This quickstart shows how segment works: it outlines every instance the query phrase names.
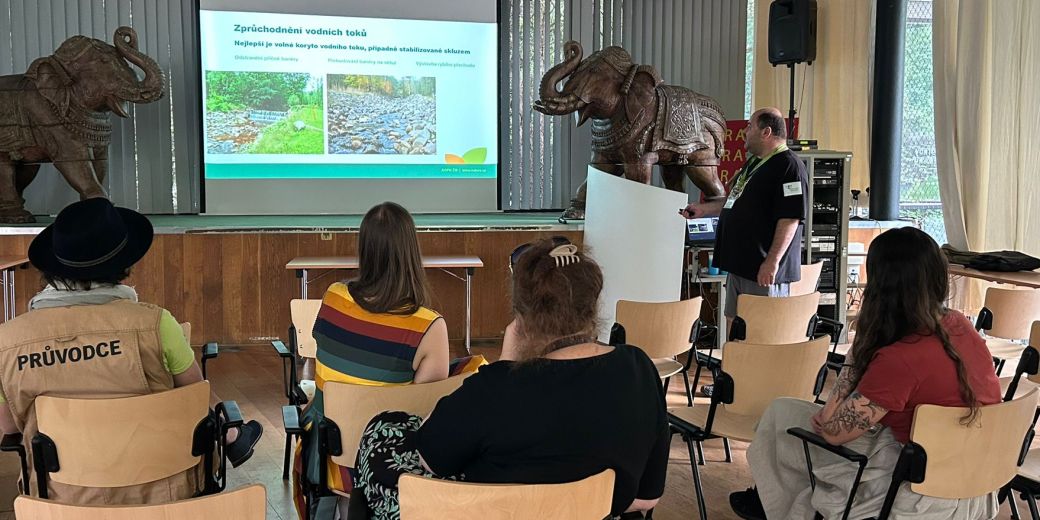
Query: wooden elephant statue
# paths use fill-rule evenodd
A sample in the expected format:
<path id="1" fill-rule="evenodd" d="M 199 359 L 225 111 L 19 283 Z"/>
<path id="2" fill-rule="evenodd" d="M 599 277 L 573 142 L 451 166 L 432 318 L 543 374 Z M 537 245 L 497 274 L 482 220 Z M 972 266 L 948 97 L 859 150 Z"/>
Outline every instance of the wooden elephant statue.
<path id="1" fill-rule="evenodd" d="M 596 52 L 584 59 L 581 45 L 576 40 L 565 43 L 565 60 L 547 71 L 541 82 L 539 97 L 532 108 L 547 115 L 579 114 L 578 127 L 592 119 L 592 155 L 590 163 L 599 169 L 640 182 L 649 183 L 654 163 L 661 165 L 664 184 L 669 190 L 684 191 L 684 174 L 690 178 L 709 200 L 725 196 L 725 190 L 716 172 L 723 153 L 726 121 L 719 104 L 711 98 L 680 86 L 664 85 L 653 66 L 633 64 L 629 53 L 620 47 L 612 46 Z M 583 182 L 569 208 L 561 215 L 561 221 L 584 218 L 586 186 Z"/>
<path id="2" fill-rule="evenodd" d="M 23 192 L 35 177 L 42 163 L 52 162 L 82 199 L 107 196 L 102 185 L 107 172 L 108 145 L 111 139 L 110 113 L 128 118 L 126 102 L 148 103 L 161 99 L 164 94 L 164 76 L 158 64 L 137 49 L 137 33 L 129 27 L 119 27 L 114 34 L 114 46 L 85 36 L 75 36 L 64 41 L 52 55 L 35 60 L 24 74 L 0 76 L 0 223 L 31 223 L 35 219 L 24 207 Z M 140 79 L 127 61 L 144 70 L 144 80 Z"/>

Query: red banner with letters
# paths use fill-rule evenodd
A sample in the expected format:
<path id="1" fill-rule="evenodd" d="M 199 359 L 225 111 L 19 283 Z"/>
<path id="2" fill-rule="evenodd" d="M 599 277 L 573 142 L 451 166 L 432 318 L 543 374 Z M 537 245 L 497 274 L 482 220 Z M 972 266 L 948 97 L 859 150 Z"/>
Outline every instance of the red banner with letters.
<path id="1" fill-rule="evenodd" d="M 731 120 L 727 122 L 724 153 L 717 172 L 729 192 L 729 181 L 747 159 L 747 152 L 745 148 L 745 134 L 748 124 L 748 120 Z M 798 118 L 794 120 L 793 138 L 797 138 L 798 130 Z"/>

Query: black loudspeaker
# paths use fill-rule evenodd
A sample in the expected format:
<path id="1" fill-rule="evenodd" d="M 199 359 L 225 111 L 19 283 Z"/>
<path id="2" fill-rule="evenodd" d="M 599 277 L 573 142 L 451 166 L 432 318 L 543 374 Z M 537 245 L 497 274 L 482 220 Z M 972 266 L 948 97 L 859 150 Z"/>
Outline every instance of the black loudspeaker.
<path id="1" fill-rule="evenodd" d="M 816 56 L 817 9 L 817 0 L 776 0 L 769 6 L 768 61 L 774 65 L 791 64 L 814 61 Z"/>

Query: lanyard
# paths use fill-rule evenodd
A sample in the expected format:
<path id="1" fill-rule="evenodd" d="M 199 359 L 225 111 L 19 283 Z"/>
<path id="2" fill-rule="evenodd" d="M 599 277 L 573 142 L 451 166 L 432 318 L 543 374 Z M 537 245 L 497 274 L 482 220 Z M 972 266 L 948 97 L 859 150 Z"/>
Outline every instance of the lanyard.
<path id="1" fill-rule="evenodd" d="M 748 171 L 748 180 L 750 180 L 751 176 L 765 163 L 771 158 L 775 155 L 788 149 L 787 144 L 781 144 L 770 153 L 758 161 L 751 170 Z"/>

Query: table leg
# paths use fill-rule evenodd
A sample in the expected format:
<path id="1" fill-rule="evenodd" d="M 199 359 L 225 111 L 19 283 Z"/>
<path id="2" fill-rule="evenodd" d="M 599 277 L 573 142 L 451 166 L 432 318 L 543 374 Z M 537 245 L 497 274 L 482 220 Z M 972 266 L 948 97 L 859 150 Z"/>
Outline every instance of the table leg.
<path id="1" fill-rule="evenodd" d="M 728 279 L 723 279 L 719 284 L 719 293 L 717 315 L 717 347 L 721 350 L 726 342 L 728 335 L 727 326 L 727 322 L 725 314 L 725 309 L 727 301 L 727 283 Z"/>
<path id="2" fill-rule="evenodd" d="M 306 300 L 308 295 L 308 269 L 297 269 L 297 275 L 300 279 L 300 289 L 301 299 Z"/>
<path id="3" fill-rule="evenodd" d="M 472 297 L 471 293 L 472 285 L 473 268 L 466 268 L 466 319 L 465 346 L 467 355 L 471 355 L 471 311 Z"/>
<path id="4" fill-rule="evenodd" d="M 4 269 L 0 278 L 0 282 L 3 286 L 3 297 L 4 315 L 3 313 L 4 322 L 7 322 L 10 318 L 10 312 L 11 304 L 9 300 L 9 293 L 8 289 L 9 285 L 8 278 L 9 280 L 9 270 Z"/>

